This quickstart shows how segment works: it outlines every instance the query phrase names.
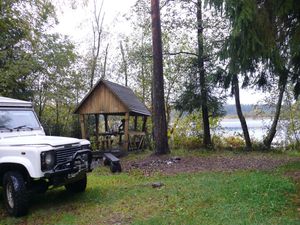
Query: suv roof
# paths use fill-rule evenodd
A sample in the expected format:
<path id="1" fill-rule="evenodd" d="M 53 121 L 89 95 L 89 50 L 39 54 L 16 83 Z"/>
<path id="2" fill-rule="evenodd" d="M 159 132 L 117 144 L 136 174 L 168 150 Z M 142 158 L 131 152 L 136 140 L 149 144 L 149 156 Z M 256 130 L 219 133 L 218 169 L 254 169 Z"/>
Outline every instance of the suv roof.
<path id="1" fill-rule="evenodd" d="M 15 99 L 5 97 L 1 97 L 0 95 L 0 107 L 30 107 L 30 108 L 32 107 L 32 103 L 31 102 Z"/>

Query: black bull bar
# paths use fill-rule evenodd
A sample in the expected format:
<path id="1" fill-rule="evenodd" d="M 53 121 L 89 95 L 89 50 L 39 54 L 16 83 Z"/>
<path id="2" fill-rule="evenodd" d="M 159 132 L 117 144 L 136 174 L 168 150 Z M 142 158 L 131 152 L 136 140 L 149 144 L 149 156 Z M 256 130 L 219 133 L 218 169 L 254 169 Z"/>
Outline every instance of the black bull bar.
<path id="1" fill-rule="evenodd" d="M 59 176 L 66 175 L 79 172 L 79 171 L 81 168 L 79 166 L 75 165 L 75 162 L 79 160 L 83 165 L 85 162 L 79 156 L 86 154 L 88 155 L 88 168 L 85 168 L 86 172 L 90 172 L 92 171 L 91 166 L 92 158 L 92 154 L 91 150 L 87 149 L 83 149 L 78 151 L 72 155 L 71 159 L 64 162 L 56 165 L 53 169 L 45 173 L 44 175 L 46 178 L 50 178 L 55 176 Z"/>

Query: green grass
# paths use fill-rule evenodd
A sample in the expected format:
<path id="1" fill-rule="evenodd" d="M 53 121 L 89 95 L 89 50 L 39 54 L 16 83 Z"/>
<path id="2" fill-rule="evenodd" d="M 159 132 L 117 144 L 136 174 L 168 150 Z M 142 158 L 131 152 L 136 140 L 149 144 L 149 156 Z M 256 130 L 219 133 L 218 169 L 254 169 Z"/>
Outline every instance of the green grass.
<path id="1" fill-rule="evenodd" d="M 225 172 L 207 172 L 191 174 L 181 174 L 174 176 L 164 176 L 157 174 L 151 177 L 144 177 L 140 171 L 136 170 L 129 173 L 124 173 L 116 175 L 111 175 L 107 168 L 99 168 L 88 176 L 88 188 L 85 193 L 75 195 L 67 194 L 63 188 L 50 191 L 43 195 L 38 195 L 33 198 L 29 214 L 27 217 L 17 219 L 8 217 L 3 210 L 3 200 L 0 196 L 0 224 L 118 224 L 228 224 L 300 224 L 299 215 L 297 211 L 297 204 L 292 200 L 297 193 L 297 185 L 283 175 L 286 171 L 300 169 L 299 163 L 294 163 L 271 172 L 251 171 Z M 156 181 L 164 182 L 164 187 L 157 189 L 152 188 L 150 184 Z"/>

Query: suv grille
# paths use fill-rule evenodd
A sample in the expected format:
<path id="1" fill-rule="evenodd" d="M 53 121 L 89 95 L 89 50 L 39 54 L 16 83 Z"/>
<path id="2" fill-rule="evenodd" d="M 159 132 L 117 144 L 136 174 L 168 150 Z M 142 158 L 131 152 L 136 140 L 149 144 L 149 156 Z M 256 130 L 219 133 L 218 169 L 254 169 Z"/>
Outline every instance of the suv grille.
<path id="1" fill-rule="evenodd" d="M 75 153 L 80 150 L 81 150 L 81 146 L 79 145 L 77 146 L 64 146 L 64 148 L 56 150 L 56 160 L 57 164 L 62 163 L 70 159 L 70 157 L 72 157 L 74 153 Z"/>

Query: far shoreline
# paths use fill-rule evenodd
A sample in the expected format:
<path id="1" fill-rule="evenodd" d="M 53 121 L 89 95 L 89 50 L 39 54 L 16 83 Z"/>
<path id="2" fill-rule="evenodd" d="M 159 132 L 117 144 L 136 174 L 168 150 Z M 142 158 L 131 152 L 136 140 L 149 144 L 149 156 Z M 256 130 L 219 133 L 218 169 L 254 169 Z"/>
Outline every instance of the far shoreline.
<path id="1" fill-rule="evenodd" d="M 268 119 L 272 119 L 272 117 L 270 116 L 261 116 L 245 115 L 245 119 L 248 120 L 246 119 L 261 120 Z M 223 119 L 238 119 L 239 121 L 239 117 L 236 115 L 227 115 L 219 118 L 222 120 Z"/>

